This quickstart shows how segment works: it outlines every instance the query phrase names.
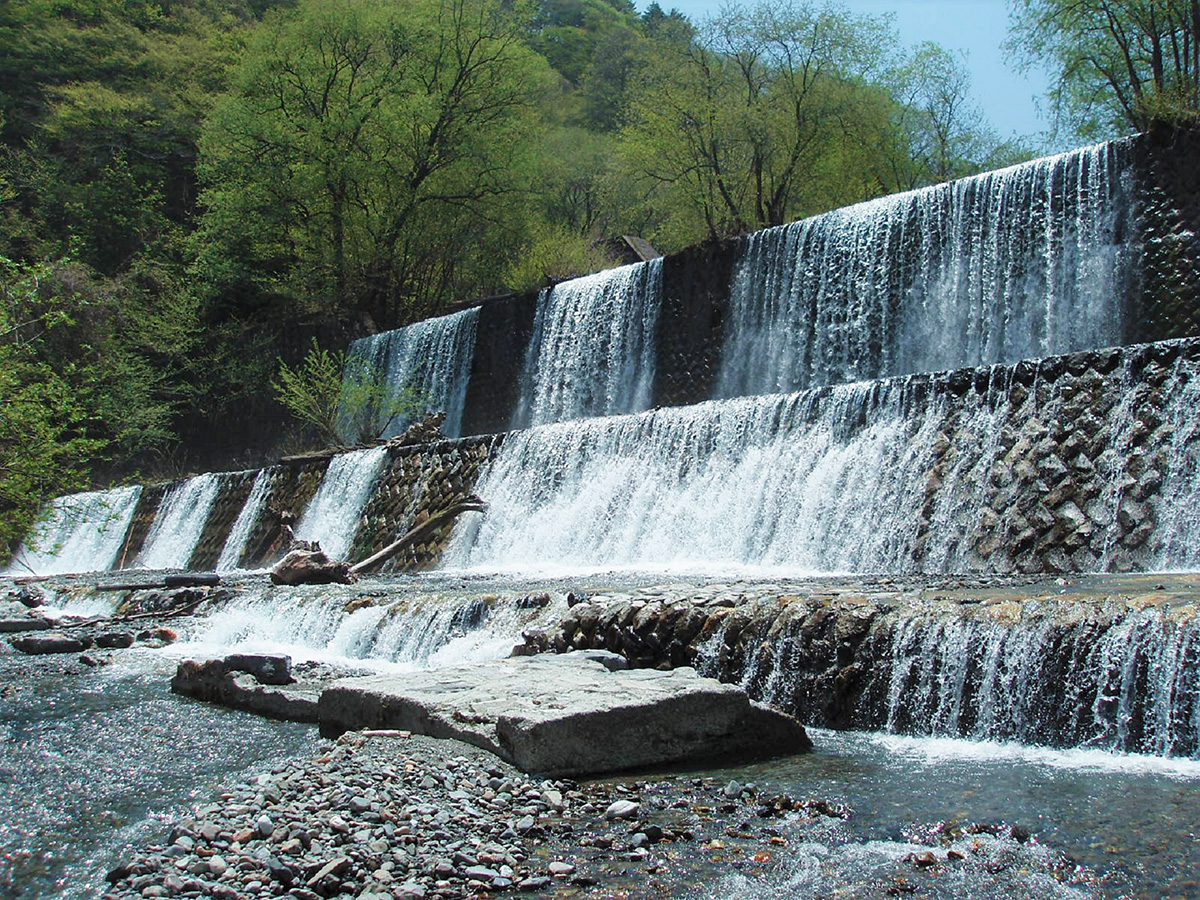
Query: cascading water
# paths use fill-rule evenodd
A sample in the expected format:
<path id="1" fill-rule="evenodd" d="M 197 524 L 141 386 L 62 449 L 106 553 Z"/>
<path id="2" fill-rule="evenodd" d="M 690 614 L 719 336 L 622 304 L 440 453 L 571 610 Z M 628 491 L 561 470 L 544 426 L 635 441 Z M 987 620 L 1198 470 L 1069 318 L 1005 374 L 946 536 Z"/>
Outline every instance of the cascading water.
<path id="1" fill-rule="evenodd" d="M 34 574 L 45 575 L 106 570 L 114 565 L 128 530 L 142 490 L 139 485 L 63 496 L 51 502 L 41 521 L 15 554 L 6 574 L 15 576 Z"/>
<path id="2" fill-rule="evenodd" d="M 733 282 L 717 397 L 790 391 L 873 378 L 1019 360 L 1122 344 L 1125 301 L 1137 254 L 1132 232 L 1128 151 L 1122 143 L 1110 143 L 835 211 L 746 237 Z"/>
<path id="3" fill-rule="evenodd" d="M 228 535 L 215 568 L 219 572 L 229 572 L 237 569 L 247 542 L 265 507 L 271 488 L 271 469 L 264 469 L 259 471 L 252 486 L 251 490 Z"/>
<path id="4" fill-rule="evenodd" d="M 1160 439 L 1151 459 L 1139 448 L 1151 432 L 1145 410 L 1134 416 L 1124 394 L 1160 409 L 1163 422 L 1195 418 L 1192 391 L 1199 364 L 1192 353 L 1154 395 L 1147 393 L 1130 368 L 1140 351 L 1131 351 L 1114 372 L 1040 387 L 1021 367 L 991 367 L 936 376 L 915 376 L 780 395 L 729 400 L 628 416 L 555 424 L 509 435 L 477 486 L 490 507 L 482 518 L 460 529 L 446 565 L 499 571 L 610 567 L 710 570 L 737 564 L 805 572 L 942 572 L 1014 568 L 1052 526 L 1073 534 L 1054 565 L 1087 569 L 1152 567 L 1156 552 L 1146 530 L 1196 503 L 1195 441 Z M 1181 486 L 1174 494 L 1143 503 L 1163 477 Z M 1077 412 L 1084 385 L 1094 392 L 1085 419 Z"/>
<path id="5" fill-rule="evenodd" d="M 205 473 L 171 487 L 164 496 L 136 563 L 138 567 L 150 569 L 186 568 L 201 536 L 213 503 L 217 496 L 224 476 L 220 473 Z"/>
<path id="6" fill-rule="evenodd" d="M 295 528 L 295 535 L 299 540 L 318 541 L 327 555 L 334 559 L 343 559 L 350 549 L 359 526 L 361 513 L 388 458 L 387 449 L 383 446 L 333 456 L 317 491 Z"/>
<path id="7" fill-rule="evenodd" d="M 942 411 L 933 406 L 920 420 L 902 416 L 903 384 L 855 385 L 828 392 L 736 400 L 637 415 L 544 426 L 509 436 L 478 488 L 490 505 L 481 522 L 447 553 L 447 565 L 532 571 L 547 566 L 582 567 L 707 568 L 732 564 L 785 565 L 808 570 L 845 570 L 903 564 L 903 551 L 911 546 L 921 500 L 919 477 Z M 877 504 L 867 516 L 846 497 Z"/>
<path id="8" fill-rule="evenodd" d="M 424 411 L 443 411 L 447 415 L 441 431 L 448 437 L 461 437 L 462 417 L 474 350 L 479 312 L 477 308 L 422 321 L 406 327 L 360 339 L 351 344 L 346 375 L 340 426 L 344 439 L 354 442 L 365 431 L 372 437 L 389 437 L 399 434 Z M 388 391 L 383 399 L 361 397 L 354 386 L 358 366 L 384 375 Z"/>
<path id="9" fill-rule="evenodd" d="M 661 260 L 652 260 L 564 282 L 542 291 L 538 301 L 533 335 L 527 350 L 521 396 L 513 421 L 514 428 L 580 418 L 636 412 L 648 408 L 655 367 L 655 342 L 661 282 Z"/>
<path id="10" fill-rule="evenodd" d="M 285 652 L 295 657 L 378 666 L 427 669 L 506 657 L 521 638 L 523 629 L 545 628 L 565 610 L 563 599 L 554 600 L 548 595 L 512 599 L 495 594 L 450 596 L 421 589 L 420 585 L 397 586 L 379 600 L 368 593 L 364 601 L 342 586 L 284 588 L 256 585 L 240 592 L 237 597 L 207 617 L 181 648 L 189 655 L 223 655 L 232 651 Z"/>

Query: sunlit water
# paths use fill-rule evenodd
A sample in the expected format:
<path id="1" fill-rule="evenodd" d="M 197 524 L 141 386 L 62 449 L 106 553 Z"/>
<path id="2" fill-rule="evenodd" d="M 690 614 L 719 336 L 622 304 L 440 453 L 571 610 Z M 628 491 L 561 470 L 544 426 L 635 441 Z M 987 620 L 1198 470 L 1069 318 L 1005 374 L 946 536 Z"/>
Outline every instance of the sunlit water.
<path id="1" fill-rule="evenodd" d="M 246 588 L 238 599 L 210 616 L 181 622 L 181 641 L 162 651 L 137 650 L 115 655 L 113 667 L 87 670 L 74 659 L 27 658 L 0 648 L 0 747 L 0 898 L 95 897 L 107 871 L 147 844 L 163 839 L 171 821 L 230 781 L 240 781 L 282 759 L 312 755 L 318 744 L 313 728 L 262 720 L 171 695 L 166 684 L 178 657 L 218 655 L 233 649 L 283 650 L 299 656 L 393 670 L 442 666 L 506 655 L 524 628 L 539 627 L 562 613 L 564 585 L 554 585 L 547 606 L 527 603 L 531 584 L 430 578 L 392 586 L 401 597 L 372 584 L 351 593 L 380 599 L 380 604 L 345 612 L 346 588 L 289 589 L 269 594 Z M 817 749 L 809 755 L 705 773 L 758 785 L 759 791 L 845 803 L 853 810 L 848 820 L 792 819 L 752 822 L 777 826 L 785 843 L 770 848 L 770 865 L 734 868 L 729 859 L 709 861 L 703 849 L 683 842 L 668 849 L 689 856 L 702 878 L 676 887 L 688 900 L 764 900 L 768 898 L 880 898 L 905 877 L 927 898 L 1198 898 L 1200 863 L 1200 762 L 1180 758 L 1125 756 L 1082 749 L 1061 751 L 1011 744 L 812 730 Z M 968 859 L 936 876 L 915 872 L 909 856 L 932 847 L 942 858 L 949 846 L 964 850 Z M 971 823 L 1018 826 L 1033 834 L 1030 842 L 953 832 Z M 103 612 L 95 600 L 65 603 L 72 612 Z"/>
<path id="2" fill-rule="evenodd" d="M 151 652 L 126 651 L 111 668 L 89 669 L 72 659 L 20 657 L 3 644 L 0 654 L 0 812 L 0 898 L 80 898 L 97 896 L 105 885 L 104 875 L 147 843 L 164 840 L 171 821 L 179 818 L 190 804 L 209 800 L 220 782 L 247 777 L 285 759 L 314 752 L 318 741 L 314 727 L 274 722 L 171 695 L 167 684 L 175 663 Z"/>

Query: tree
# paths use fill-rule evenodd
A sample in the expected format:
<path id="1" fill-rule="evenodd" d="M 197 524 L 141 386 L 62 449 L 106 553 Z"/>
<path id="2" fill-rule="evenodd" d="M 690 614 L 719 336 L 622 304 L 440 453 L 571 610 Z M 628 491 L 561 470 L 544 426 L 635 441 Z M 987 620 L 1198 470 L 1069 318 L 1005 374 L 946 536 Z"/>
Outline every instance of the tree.
<path id="1" fill-rule="evenodd" d="M 271 383 L 278 400 L 298 419 L 314 429 L 326 446 L 337 447 L 347 438 L 354 443 L 365 443 L 378 438 L 397 418 L 411 419 L 424 401 L 407 385 L 395 391 L 388 383 L 385 374 L 374 369 L 368 360 L 343 352 L 321 348 L 314 337 L 305 359 L 295 367 L 280 361 L 277 378 Z"/>
<path id="2" fill-rule="evenodd" d="M 374 0 L 301 0 L 294 13 L 270 15 L 250 41 L 231 90 L 208 121 L 201 143 L 204 210 L 197 273 L 212 282 L 215 297 L 227 287 L 287 296 L 295 311 L 339 315 L 349 308 L 369 311 L 380 326 L 395 325 L 432 310 L 451 295 L 477 289 L 496 277 L 497 234 L 515 227 L 503 205 L 526 190 L 533 175 L 525 163 L 535 95 L 546 69 L 524 45 L 524 20 L 518 7 L 495 0 L 420 0 L 406 5 Z"/>
<path id="3" fill-rule="evenodd" d="M 868 180 L 857 174 L 866 135 L 886 127 L 886 98 L 869 89 L 868 79 L 882 69 L 889 34 L 884 20 L 853 16 L 833 6 L 819 7 L 787 1 L 746 8 L 730 4 L 703 25 L 694 41 L 657 43 L 633 90 L 629 120 L 620 137 L 625 173 L 644 184 L 645 196 L 678 224 L 659 233 L 665 245 L 676 246 L 703 237 L 713 238 L 782 223 L 814 209 L 813 197 L 833 194 L 835 204 L 862 199 Z"/>
<path id="4" fill-rule="evenodd" d="M 1027 159 L 1032 154 L 1012 141 L 1003 141 L 985 121 L 982 111 L 971 98 L 971 83 L 964 57 L 957 57 L 935 43 L 926 42 L 917 46 L 911 55 L 896 63 L 887 76 L 887 84 L 895 102 L 892 118 L 893 127 L 884 135 L 887 145 L 880 148 L 880 158 L 889 164 L 891 189 L 911 189 L 928 184 L 947 181 Z"/>
<path id="5" fill-rule="evenodd" d="M 85 486 L 90 457 L 104 449 L 108 441 L 91 433 L 95 418 L 89 404 L 91 379 L 70 360 L 58 360 L 55 366 L 47 356 L 47 344 L 62 331 L 71 328 L 80 307 L 70 298 L 60 298 L 41 290 L 44 279 L 51 274 L 47 266 L 23 266 L 0 257 L 0 559 L 7 556 L 13 543 L 29 531 L 43 503 L 56 495 Z"/>
<path id="6" fill-rule="evenodd" d="M 1049 60 L 1059 69 L 1050 97 L 1061 129 L 1086 138 L 1106 137 L 1123 130 L 1144 131 L 1157 121 L 1194 121 L 1200 113 L 1200 0 L 1015 0 L 1014 22 L 1008 47 L 1020 62 L 1027 66 Z"/>

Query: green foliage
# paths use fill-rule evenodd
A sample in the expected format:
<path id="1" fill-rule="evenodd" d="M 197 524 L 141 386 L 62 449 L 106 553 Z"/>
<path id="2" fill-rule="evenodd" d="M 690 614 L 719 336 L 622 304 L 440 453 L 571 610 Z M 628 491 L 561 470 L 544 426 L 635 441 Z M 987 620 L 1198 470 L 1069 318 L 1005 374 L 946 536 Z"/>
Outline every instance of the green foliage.
<path id="1" fill-rule="evenodd" d="M 1009 49 L 1025 66 L 1052 64 L 1059 72 L 1049 96 L 1057 117 L 1057 131 L 1096 139 L 1129 130 L 1142 131 L 1157 122 L 1195 122 L 1200 115 L 1200 2 L 1196 0 L 1016 0 Z"/>
<path id="2" fill-rule="evenodd" d="M 201 143 L 204 214 L 198 241 L 200 273 L 219 287 L 222 280 L 292 298 L 299 311 L 316 306 L 335 313 L 348 307 L 368 310 L 380 321 L 392 322 L 436 309 L 437 303 L 488 285 L 495 276 L 495 256 L 476 257 L 481 247 L 494 252 L 515 226 L 504 213 L 533 180 L 523 137 L 534 124 L 534 96 L 545 69 L 523 43 L 526 23 L 511 5 L 487 0 L 426 0 L 401 6 L 377 0 L 303 0 L 292 15 L 272 15 L 252 37 L 232 89 L 208 120 Z"/>
<path id="3" fill-rule="evenodd" d="M 656 44 L 634 88 L 628 122 L 621 134 L 622 174 L 644 185 L 644 195 L 661 210 L 658 238 L 668 247 L 776 224 L 815 210 L 814 196 L 825 192 L 841 202 L 863 199 L 856 168 L 862 160 L 851 151 L 865 143 L 867 135 L 887 127 L 870 92 L 859 87 L 882 66 L 887 32 L 880 20 L 857 17 L 832 9 L 787 2 L 745 7 L 729 5 L 702 27 L 695 42 Z M 830 192 L 831 183 L 840 179 L 846 183 Z"/>
<path id="4" fill-rule="evenodd" d="M 80 371 L 73 361 L 57 359 L 47 352 L 48 346 L 61 332 L 72 327 L 84 306 L 74 298 L 49 295 L 42 290 L 42 281 L 51 274 L 46 266 L 23 267 L 0 257 L 0 556 L 6 556 L 5 549 L 29 530 L 42 504 L 55 495 L 84 486 L 90 457 L 103 449 L 108 441 L 88 435 L 94 414 L 88 402 L 92 382 L 88 373 Z"/>
<path id="5" fill-rule="evenodd" d="M 409 386 L 394 391 L 383 374 L 372 368 L 368 360 L 352 356 L 343 351 L 332 351 L 321 348 L 315 337 L 307 354 L 301 363 L 293 367 L 280 360 L 277 376 L 272 385 L 278 400 L 298 419 L 314 429 L 328 447 L 340 446 L 345 438 L 354 443 L 364 443 L 377 439 L 394 420 L 412 418 L 423 402 Z"/>

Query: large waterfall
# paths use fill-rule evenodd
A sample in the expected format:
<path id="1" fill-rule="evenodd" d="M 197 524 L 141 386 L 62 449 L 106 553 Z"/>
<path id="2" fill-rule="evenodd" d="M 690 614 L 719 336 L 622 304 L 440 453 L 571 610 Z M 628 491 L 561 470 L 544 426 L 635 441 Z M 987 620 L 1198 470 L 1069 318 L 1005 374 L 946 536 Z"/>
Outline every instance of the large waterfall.
<path id="1" fill-rule="evenodd" d="M 947 375 L 906 377 L 538 427 L 510 435 L 478 485 L 490 505 L 482 519 L 462 528 L 447 558 L 452 565 L 500 571 L 611 567 L 708 570 L 733 566 L 780 567 L 792 572 L 871 572 L 1005 570 L 1033 550 L 1032 537 L 1058 527 L 1073 555 L 1061 567 L 1086 570 L 1183 566 L 1195 555 L 1185 535 L 1198 498 L 1196 426 L 1179 430 L 1148 466 L 1138 443 L 1146 441 L 1148 411 L 1135 410 L 1135 397 L 1161 410 L 1158 434 L 1175 422 L 1195 423 L 1196 360 L 1180 361 L 1155 397 L 1140 392 L 1132 368 L 1141 355 L 1130 351 L 1123 366 L 1090 380 L 1122 400 L 1081 409 L 1077 385 L 1060 390 L 1023 367 L 990 367 Z M 1145 533 L 1147 492 L 1161 483 L 1175 488 L 1161 493 L 1151 518 L 1179 524 L 1155 545 Z"/>
<path id="2" fill-rule="evenodd" d="M 460 437 L 464 404 L 474 348 L 479 309 L 472 308 L 461 312 L 426 320 L 407 327 L 360 339 L 351 345 L 344 387 L 342 422 L 343 439 L 354 442 L 365 432 L 370 437 L 390 437 L 402 432 L 406 426 L 426 411 L 441 411 L 447 414 L 441 430 L 448 437 Z M 362 387 L 362 367 L 383 377 L 385 390 L 382 395 L 364 394 Z"/>
<path id="3" fill-rule="evenodd" d="M 652 260 L 565 282 L 544 290 L 539 297 L 533 335 L 528 347 L 521 395 L 513 421 L 514 428 L 578 418 L 635 412 L 648 408 L 655 371 L 655 345 L 661 278 L 661 260 Z"/>
<path id="4" fill-rule="evenodd" d="M 746 237 L 731 289 L 731 310 L 717 391 L 723 397 L 797 390 L 820 385 L 1040 357 L 1119 344 L 1123 338 L 1124 303 L 1137 249 L 1130 245 L 1131 211 L 1127 149 L 1115 142 L 900 195 L 879 199 Z"/>

